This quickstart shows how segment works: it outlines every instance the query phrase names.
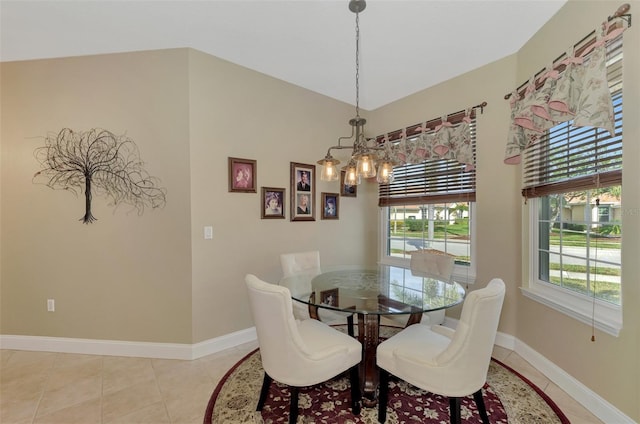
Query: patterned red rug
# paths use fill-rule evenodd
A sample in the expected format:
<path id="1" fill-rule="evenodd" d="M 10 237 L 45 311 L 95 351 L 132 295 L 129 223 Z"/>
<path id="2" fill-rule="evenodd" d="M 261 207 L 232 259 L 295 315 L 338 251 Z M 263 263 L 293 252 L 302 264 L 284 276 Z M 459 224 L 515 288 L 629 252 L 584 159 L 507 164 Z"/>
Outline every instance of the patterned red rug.
<path id="1" fill-rule="evenodd" d="M 288 423 L 290 394 L 288 387 L 274 382 L 271 387 L 262 413 L 255 411 L 262 382 L 263 374 L 259 350 L 256 349 L 233 366 L 222 379 L 212 394 L 206 410 L 204 424 Z M 504 364 L 494 359 L 490 365 L 486 384 L 483 393 L 491 424 L 554 424 L 569 424 L 569 420 L 548 396 L 528 380 Z M 350 409 L 349 379 L 346 374 L 322 384 L 300 389 L 299 401 L 300 415 L 297 423 L 319 423 L 338 424 L 377 423 L 377 408 L 363 408 L 360 416 L 354 416 Z M 393 424 L 406 423 L 422 423 L 445 424 L 449 422 L 448 399 L 419 389 L 393 377 L 389 387 L 389 399 L 387 413 L 387 423 Z M 481 423 L 472 395 L 462 401 L 462 421 L 466 423 Z"/>
<path id="2" fill-rule="evenodd" d="M 263 375 L 259 353 L 258 349 L 245 357 L 226 374 L 213 393 L 206 410 L 204 424 L 288 423 L 289 391 L 287 387 L 276 383 L 272 384 L 267 401 L 261 414 L 255 411 Z M 488 376 L 488 382 L 483 391 L 490 422 L 494 424 L 525 424 L 532 423 L 549 424 L 553 423 L 570 424 L 568 420 L 560 410 L 544 393 L 525 378 L 498 361 L 492 360 Z M 300 390 L 299 404 L 300 412 L 299 423 L 377 423 L 377 408 L 364 408 L 358 418 L 350 413 L 349 380 L 345 375 L 322 384 Z M 446 398 L 423 391 L 399 380 L 392 380 L 390 385 L 387 423 L 429 423 L 440 424 L 449 422 L 448 402 Z M 468 423 L 479 423 L 480 419 L 472 398 L 466 398 L 462 404 L 462 421 Z"/>

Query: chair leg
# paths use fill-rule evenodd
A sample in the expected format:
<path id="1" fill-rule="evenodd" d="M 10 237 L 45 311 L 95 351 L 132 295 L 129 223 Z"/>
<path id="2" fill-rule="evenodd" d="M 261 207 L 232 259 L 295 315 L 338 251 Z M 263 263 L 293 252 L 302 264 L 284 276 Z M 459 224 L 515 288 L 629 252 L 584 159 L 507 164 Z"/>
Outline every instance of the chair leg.
<path id="1" fill-rule="evenodd" d="M 389 373 L 385 370 L 379 367 L 379 385 L 378 408 L 378 419 L 379 423 L 384 424 L 386 420 L 386 414 L 388 399 L 388 395 Z"/>
<path id="2" fill-rule="evenodd" d="M 256 409 L 257 411 L 261 411 L 262 410 L 268 394 L 269 388 L 273 380 L 272 379 L 265 371 L 263 381 L 258 404 Z"/>
<path id="3" fill-rule="evenodd" d="M 357 364 L 350 369 L 351 400 L 352 402 L 352 411 L 354 415 L 358 416 L 361 411 L 360 400 L 361 402 L 361 396 L 359 376 L 359 365 Z"/>
<path id="4" fill-rule="evenodd" d="M 297 420 L 298 414 L 298 402 L 299 388 L 297 387 L 290 386 L 291 397 L 290 406 L 290 416 L 289 423 L 291 424 L 295 424 Z"/>
<path id="5" fill-rule="evenodd" d="M 457 397 L 449 397 L 450 409 L 450 424 L 461 424 L 461 398 Z"/>
<path id="6" fill-rule="evenodd" d="M 490 424 L 482 394 L 482 388 L 473 394 L 478 410 L 479 413 L 481 417 L 483 424 Z"/>
<path id="7" fill-rule="evenodd" d="M 354 337 L 354 325 L 353 314 L 347 317 L 348 331 L 348 335 L 352 337 Z"/>

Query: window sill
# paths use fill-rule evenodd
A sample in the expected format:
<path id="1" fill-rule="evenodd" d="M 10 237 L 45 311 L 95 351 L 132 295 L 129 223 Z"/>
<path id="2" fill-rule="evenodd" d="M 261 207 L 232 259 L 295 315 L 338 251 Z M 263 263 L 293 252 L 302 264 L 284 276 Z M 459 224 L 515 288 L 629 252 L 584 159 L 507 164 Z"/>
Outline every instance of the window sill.
<path id="1" fill-rule="evenodd" d="M 540 303 L 579 321 L 590 326 L 593 324 L 597 330 L 602 331 L 613 336 L 617 337 L 622 327 L 622 315 L 621 308 L 614 305 L 607 304 L 603 302 L 596 302 L 595 312 L 595 316 L 592 316 L 594 310 L 592 300 L 586 300 L 580 296 L 565 292 L 565 290 L 539 283 L 529 287 L 521 287 L 521 291 L 525 297 Z"/>

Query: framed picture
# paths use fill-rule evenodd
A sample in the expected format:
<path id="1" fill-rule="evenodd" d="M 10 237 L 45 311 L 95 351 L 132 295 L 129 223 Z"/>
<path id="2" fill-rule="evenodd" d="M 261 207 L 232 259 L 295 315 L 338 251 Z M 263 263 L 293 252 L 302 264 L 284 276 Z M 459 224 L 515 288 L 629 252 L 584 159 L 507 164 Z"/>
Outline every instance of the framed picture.
<path id="1" fill-rule="evenodd" d="M 315 221 L 315 165 L 311 165 L 292 162 L 290 164 L 290 180 L 291 204 L 290 221 Z"/>
<path id="2" fill-rule="evenodd" d="M 322 205 L 323 210 L 321 217 L 323 219 L 339 219 L 339 193 L 321 193 Z"/>
<path id="3" fill-rule="evenodd" d="M 333 289 L 327 290 L 320 292 L 320 299 L 322 304 L 330 305 L 331 306 L 338 307 L 339 303 L 339 291 L 338 287 Z"/>
<path id="4" fill-rule="evenodd" d="M 341 189 L 340 190 L 340 195 L 344 197 L 357 197 L 357 185 L 353 185 L 345 184 L 345 176 L 346 172 L 345 171 L 341 171 L 340 184 Z"/>
<path id="5" fill-rule="evenodd" d="M 262 187 L 261 204 L 261 219 L 285 219 L 285 189 L 283 188 Z"/>
<path id="6" fill-rule="evenodd" d="M 257 169 L 257 164 L 256 160 L 235 158 L 229 157 L 228 160 L 229 182 L 229 192 L 237 192 L 256 193 Z"/>

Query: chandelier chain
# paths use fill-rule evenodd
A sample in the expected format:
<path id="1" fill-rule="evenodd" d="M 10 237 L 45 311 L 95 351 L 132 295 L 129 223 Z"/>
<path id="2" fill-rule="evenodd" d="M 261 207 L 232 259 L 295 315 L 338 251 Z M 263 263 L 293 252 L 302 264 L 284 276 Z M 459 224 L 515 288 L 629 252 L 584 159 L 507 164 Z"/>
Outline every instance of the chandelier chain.
<path id="1" fill-rule="evenodd" d="M 356 116 L 348 121 L 352 128 L 351 136 L 338 138 L 338 145 L 329 148 L 324 159 L 317 162 L 322 165 L 321 180 L 326 181 L 338 180 L 339 173 L 335 166 L 340 162 L 331 156 L 331 150 L 351 148 L 352 153 L 348 163 L 343 169 L 344 175 L 344 182 L 347 186 L 360 184 L 362 178 L 370 178 L 378 176 L 375 180 L 379 183 L 389 183 L 393 177 L 393 162 L 387 153 L 381 159 L 378 152 L 385 148 L 378 145 L 369 146 L 369 141 L 374 140 L 366 138 L 364 132 L 365 119 L 360 117 L 359 110 L 359 87 L 360 65 L 360 36 L 359 13 L 366 8 L 366 0 L 349 0 L 349 10 L 355 14 L 355 75 L 356 97 L 355 102 Z M 353 140 L 352 146 L 341 144 L 342 140 Z"/>
<path id="2" fill-rule="evenodd" d="M 356 79 L 356 118 L 359 118 L 359 43 L 360 38 L 359 23 L 359 13 L 356 13 L 356 75 L 355 73 Z"/>

